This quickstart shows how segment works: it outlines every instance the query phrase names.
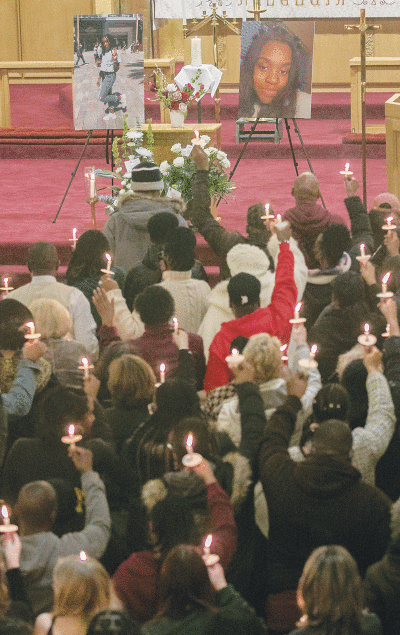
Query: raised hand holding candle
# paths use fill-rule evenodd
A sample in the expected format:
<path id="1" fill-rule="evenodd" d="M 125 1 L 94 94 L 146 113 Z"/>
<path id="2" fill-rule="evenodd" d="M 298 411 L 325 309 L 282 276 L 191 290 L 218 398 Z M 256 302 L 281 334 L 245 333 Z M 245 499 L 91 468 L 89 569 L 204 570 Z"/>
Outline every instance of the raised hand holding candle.
<path id="1" fill-rule="evenodd" d="M 165 383 L 165 377 L 166 365 L 163 363 L 161 363 L 159 367 L 160 377 L 160 384 Z"/>
<path id="2" fill-rule="evenodd" d="M 194 438 L 192 433 L 190 432 L 187 437 L 186 442 L 185 440 L 186 454 L 182 457 L 182 462 L 185 467 L 195 467 L 199 465 L 202 461 L 202 457 L 200 454 L 193 452 L 193 444 Z"/>
<path id="3" fill-rule="evenodd" d="M 105 269 L 101 269 L 101 273 L 102 272 L 110 276 L 115 274 L 111 271 L 112 259 L 112 258 L 111 254 L 107 253 L 105 253 L 105 258 L 107 262 L 107 268 Z"/>
<path id="4" fill-rule="evenodd" d="M 78 368 L 84 371 L 84 379 L 85 379 L 89 378 L 90 374 L 90 369 L 93 369 L 94 367 L 93 365 L 89 363 L 88 359 L 86 357 L 82 357 L 81 360 L 81 364 Z"/>
<path id="5" fill-rule="evenodd" d="M 245 357 L 241 354 L 239 352 L 236 348 L 233 348 L 230 355 L 229 355 L 224 359 L 227 363 L 229 368 L 234 371 L 243 361 Z"/>
<path id="6" fill-rule="evenodd" d="M 382 290 L 380 294 L 379 292 L 376 296 L 384 300 L 387 299 L 391 298 L 393 296 L 393 292 L 388 291 L 387 285 L 389 281 L 392 272 L 388 272 L 383 276 L 382 281 Z"/>
<path id="7" fill-rule="evenodd" d="M 366 254 L 365 251 L 365 244 L 360 244 L 360 256 L 357 256 L 356 259 L 362 264 L 366 264 L 371 257 L 371 256 Z"/>
<path id="8" fill-rule="evenodd" d="M 1 514 L 3 522 L 3 523 L 0 527 L 0 532 L 5 533 L 10 533 L 18 531 L 18 526 L 16 525 L 11 525 L 7 506 L 6 505 L 2 505 L 1 510 Z"/>
<path id="9" fill-rule="evenodd" d="M 305 318 L 301 318 L 300 315 L 300 311 L 302 306 L 302 302 L 300 302 L 296 304 L 294 314 L 294 318 L 290 319 L 289 322 L 294 325 L 298 325 L 303 323 L 307 320 Z"/>
<path id="10" fill-rule="evenodd" d="M 318 347 L 315 343 L 311 346 L 310 353 L 310 357 L 307 359 L 300 359 L 298 363 L 301 368 L 305 370 L 313 369 L 318 367 L 318 363 L 315 359 L 316 354 L 318 351 Z"/>
<path id="11" fill-rule="evenodd" d="M 364 346 L 366 347 L 370 347 L 374 345 L 376 343 L 377 339 L 375 336 L 370 333 L 370 326 L 367 322 L 364 325 L 364 333 L 357 338 L 359 343 Z"/>
<path id="12" fill-rule="evenodd" d="M 212 534 L 209 534 L 206 538 L 204 543 L 203 552 L 203 561 L 205 562 L 206 566 L 212 566 L 221 560 L 217 554 L 211 554 L 210 549 L 212 542 Z"/>
<path id="13" fill-rule="evenodd" d="M 386 224 L 382 226 L 382 230 L 383 228 L 386 232 L 387 230 L 389 235 L 390 234 L 392 230 L 396 229 L 397 226 L 394 224 L 392 224 L 393 218 L 394 217 L 390 216 L 386 218 Z"/>
<path id="14" fill-rule="evenodd" d="M 35 333 L 35 327 L 34 322 L 31 321 L 24 324 L 24 327 L 26 327 L 29 329 L 29 333 L 25 334 L 25 339 L 32 340 L 39 339 L 41 335 L 40 333 Z"/>
<path id="15" fill-rule="evenodd" d="M 76 445 L 76 443 L 82 440 L 82 435 L 78 434 L 75 434 L 75 427 L 72 423 L 68 427 L 68 435 L 61 438 L 62 443 L 68 445 L 73 449 L 75 449 Z"/>

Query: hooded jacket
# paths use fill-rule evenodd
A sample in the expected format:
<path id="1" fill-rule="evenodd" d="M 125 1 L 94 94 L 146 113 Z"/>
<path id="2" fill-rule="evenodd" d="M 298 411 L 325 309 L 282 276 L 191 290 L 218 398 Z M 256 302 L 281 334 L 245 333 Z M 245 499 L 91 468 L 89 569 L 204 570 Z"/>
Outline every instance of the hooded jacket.
<path id="1" fill-rule="evenodd" d="M 135 194 L 125 199 L 121 205 L 108 219 L 103 231 L 109 242 L 110 249 L 113 254 L 113 264 L 122 268 L 127 271 L 141 263 L 151 243 L 147 227 L 148 220 L 158 212 L 170 212 L 178 215 L 179 225 L 186 227 L 187 223 L 181 215 L 184 209 L 184 202 L 180 200 L 173 200 L 165 197 L 161 198 L 146 197 L 142 192 L 139 196 Z"/>
<path id="2" fill-rule="evenodd" d="M 239 335 L 249 337 L 254 334 L 264 332 L 277 336 L 284 343 L 288 343 L 290 335 L 290 328 L 289 319 L 292 318 L 297 297 L 297 290 L 294 280 L 294 257 L 287 243 L 281 243 L 275 279 L 275 284 L 270 303 L 267 307 L 259 309 L 249 314 L 222 324 L 220 330 L 215 336 L 209 348 L 209 357 L 204 385 L 207 392 L 219 386 L 227 384 L 232 376 L 225 359 L 229 352 L 229 347 L 232 340 Z"/>

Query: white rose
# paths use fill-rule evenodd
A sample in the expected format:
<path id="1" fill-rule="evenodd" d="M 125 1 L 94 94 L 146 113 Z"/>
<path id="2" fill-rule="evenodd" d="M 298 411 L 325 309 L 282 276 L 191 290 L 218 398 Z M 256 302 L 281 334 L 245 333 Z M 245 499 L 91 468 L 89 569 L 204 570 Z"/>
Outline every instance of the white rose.
<path id="1" fill-rule="evenodd" d="M 212 152 L 213 151 L 212 148 L 207 148 L 203 151 L 205 152 L 208 157 Z"/>
<path id="2" fill-rule="evenodd" d="M 115 169 L 116 174 L 117 173 L 122 172 L 122 167 L 119 167 Z"/>
<path id="3" fill-rule="evenodd" d="M 121 186 L 125 187 L 124 186 L 126 185 L 127 181 L 126 180 L 122 180 L 121 182 Z"/>
<path id="4" fill-rule="evenodd" d="M 211 138 L 207 135 L 201 135 L 200 138 L 201 144 L 203 147 L 208 143 L 210 142 Z"/>
<path id="5" fill-rule="evenodd" d="M 170 166 L 168 162 L 168 161 L 164 160 L 160 165 L 160 170 L 162 174 L 166 174 L 170 170 Z"/>
<path id="6" fill-rule="evenodd" d="M 153 156 L 153 152 L 152 151 L 145 148 L 140 147 L 136 149 L 137 154 L 145 158 L 150 158 Z"/>
<path id="7" fill-rule="evenodd" d="M 182 149 L 182 147 L 180 143 L 175 143 L 171 148 L 171 152 L 176 153 L 180 153 Z"/>
<path id="8" fill-rule="evenodd" d="M 184 158 L 182 157 L 178 157 L 173 160 L 173 165 L 176 167 L 180 168 L 184 166 Z"/>
<path id="9" fill-rule="evenodd" d="M 173 92 L 177 91 L 177 88 L 175 84 L 168 84 L 166 88 L 167 91 L 169 92 Z"/>
<path id="10" fill-rule="evenodd" d="M 224 169 L 228 169 L 231 165 L 231 162 L 227 159 L 223 159 L 225 160 L 221 161 L 221 165 Z"/>
<path id="11" fill-rule="evenodd" d="M 222 161 L 226 159 L 227 158 L 227 154 L 226 153 L 222 151 L 218 151 L 217 154 L 217 159 L 220 161 Z"/>

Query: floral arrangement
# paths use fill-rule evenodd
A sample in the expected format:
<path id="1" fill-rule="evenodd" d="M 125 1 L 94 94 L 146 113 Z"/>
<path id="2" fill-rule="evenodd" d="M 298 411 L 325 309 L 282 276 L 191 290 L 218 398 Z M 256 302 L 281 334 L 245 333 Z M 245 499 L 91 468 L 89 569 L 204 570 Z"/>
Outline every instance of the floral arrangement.
<path id="1" fill-rule="evenodd" d="M 186 148 L 182 148 L 181 144 L 177 143 L 171 147 L 171 151 L 178 155 L 170 164 L 168 161 L 163 161 L 160 166 L 160 170 L 164 181 L 164 193 L 167 193 L 169 188 L 178 191 L 183 199 L 188 202 L 192 197 L 192 187 L 193 177 L 196 171 L 195 165 L 187 155 Z M 232 195 L 232 191 L 235 187 L 229 180 L 228 174 L 224 171 L 231 166 L 226 153 L 212 146 L 205 148 L 211 139 L 206 135 L 201 135 L 200 140 L 201 144 L 209 158 L 209 179 L 208 183 L 210 198 L 216 197 L 225 199 L 227 195 Z"/>
<path id="2" fill-rule="evenodd" d="M 204 85 L 200 84 L 197 90 L 197 86 L 201 73 L 201 69 L 198 70 L 193 80 L 193 84 L 190 83 L 185 85 L 181 91 L 175 84 L 168 84 L 165 76 L 159 68 L 155 73 L 155 82 L 150 84 L 150 90 L 158 95 L 153 101 L 161 101 L 168 110 L 179 110 L 187 115 L 188 104 L 189 105 L 198 100 L 205 94 Z"/>

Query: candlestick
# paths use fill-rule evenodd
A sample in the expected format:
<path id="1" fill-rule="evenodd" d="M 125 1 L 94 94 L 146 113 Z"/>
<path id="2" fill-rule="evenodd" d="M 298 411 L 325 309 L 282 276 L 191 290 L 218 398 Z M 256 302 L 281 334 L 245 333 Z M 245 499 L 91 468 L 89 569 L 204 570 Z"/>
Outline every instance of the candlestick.
<path id="1" fill-rule="evenodd" d="M 375 336 L 370 333 L 370 325 L 366 322 L 364 325 L 364 333 L 357 338 L 359 343 L 366 347 L 370 347 L 374 345 L 376 343 L 377 339 Z"/>
<path id="2" fill-rule="evenodd" d="M 195 38 L 191 38 L 190 42 L 191 52 L 191 66 L 197 67 L 202 65 L 201 46 L 201 38 L 197 37 L 193 37 Z"/>
<path id="3" fill-rule="evenodd" d="M 68 436 L 63 436 L 61 439 L 62 443 L 67 444 L 65 445 L 70 445 L 71 448 L 75 449 L 77 443 L 82 439 L 82 435 L 78 434 L 75 434 L 75 427 L 72 423 L 68 428 Z"/>
<path id="4" fill-rule="evenodd" d="M 82 357 L 81 360 L 81 365 L 78 366 L 78 368 L 84 371 L 84 378 L 89 378 L 90 374 L 90 369 L 94 369 L 94 365 L 90 364 L 89 363 L 88 359 L 86 357 Z"/>
<path id="5" fill-rule="evenodd" d="M 198 130 L 194 130 L 195 137 L 191 140 L 191 143 L 194 147 L 194 145 L 198 145 L 201 146 L 201 142 L 202 143 L 199 137 L 199 132 Z"/>
<path id="6" fill-rule="evenodd" d="M 107 253 L 105 253 L 105 257 L 107 261 L 107 268 L 105 269 L 101 269 L 101 273 L 102 272 L 110 276 L 115 274 L 111 270 L 112 258 L 111 254 Z"/>
<path id="7" fill-rule="evenodd" d="M 353 172 L 349 170 L 349 168 L 350 164 L 348 163 L 345 164 L 345 169 L 344 171 L 340 171 L 340 174 L 347 176 L 353 175 Z"/>
<path id="8" fill-rule="evenodd" d="M 10 533 L 18 531 L 18 526 L 10 523 L 10 520 L 7 506 L 3 505 L 1 508 L 1 513 L 3 521 L 3 523 L 0 527 L 0 532 L 5 533 Z"/>
<path id="9" fill-rule="evenodd" d="M 0 287 L 0 290 L 4 292 L 4 295 L 6 295 L 15 288 L 11 286 L 9 286 L 9 279 L 8 277 L 4 277 L 3 280 L 3 285 L 5 286 Z"/>
<path id="10" fill-rule="evenodd" d="M 162 383 L 160 384 L 165 383 L 165 377 L 166 365 L 163 363 L 161 363 L 159 367 L 160 377 L 160 381 Z"/>
<path id="11" fill-rule="evenodd" d="M 296 304 L 294 314 L 294 318 L 290 319 L 289 322 L 294 325 L 298 325 L 305 322 L 307 318 L 301 318 L 300 315 L 300 311 L 302 306 L 302 302 L 300 302 Z"/>
<path id="12" fill-rule="evenodd" d="M 384 300 L 390 298 L 394 295 L 393 292 L 388 291 L 387 288 L 387 284 L 391 275 L 392 272 L 388 272 L 383 276 L 382 281 L 382 292 L 377 294 L 377 298 L 378 297 Z"/>
<path id="13" fill-rule="evenodd" d="M 185 467 L 195 467 L 200 464 L 202 460 L 202 456 L 198 453 L 193 452 L 193 435 L 190 431 L 186 440 L 185 444 L 187 453 L 182 457 L 182 462 Z"/>
<path id="14" fill-rule="evenodd" d="M 177 334 L 179 330 L 179 326 L 178 319 L 177 317 L 173 317 L 172 319 L 174 327 L 174 333 Z"/>
<path id="15" fill-rule="evenodd" d="M 212 542 L 212 534 L 210 534 L 206 537 L 203 549 L 203 561 L 205 562 L 206 566 L 212 566 L 221 560 L 217 554 L 211 554 L 210 549 Z"/>
<path id="16" fill-rule="evenodd" d="M 230 355 L 229 355 L 224 359 L 227 363 L 229 368 L 233 371 L 243 362 L 244 358 L 245 357 L 241 354 L 239 352 L 236 348 L 233 348 Z"/>
<path id="17" fill-rule="evenodd" d="M 38 339 L 42 336 L 41 335 L 40 333 L 35 333 L 35 327 L 34 322 L 31 321 L 26 323 L 23 326 L 29 329 L 29 333 L 24 334 L 25 339 L 32 340 Z"/>
<path id="18" fill-rule="evenodd" d="M 69 239 L 70 242 L 72 242 L 72 244 L 71 246 L 73 250 L 75 250 L 77 241 L 77 229 L 75 228 L 73 228 L 72 233 L 72 238 Z"/>
<path id="19" fill-rule="evenodd" d="M 306 370 L 316 368 L 318 367 L 318 363 L 315 359 L 316 354 L 318 351 L 318 346 L 315 344 L 311 346 L 310 353 L 310 357 L 307 359 L 300 359 L 298 363 L 300 367 Z"/>
<path id="20" fill-rule="evenodd" d="M 360 244 L 360 256 L 357 256 L 356 259 L 364 265 L 371 257 L 371 256 L 365 253 L 365 244 Z"/>

